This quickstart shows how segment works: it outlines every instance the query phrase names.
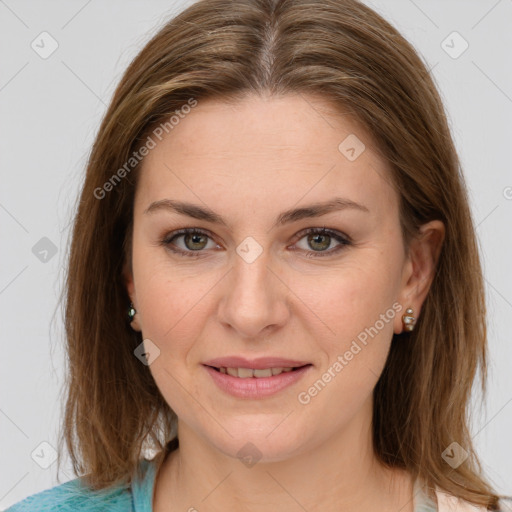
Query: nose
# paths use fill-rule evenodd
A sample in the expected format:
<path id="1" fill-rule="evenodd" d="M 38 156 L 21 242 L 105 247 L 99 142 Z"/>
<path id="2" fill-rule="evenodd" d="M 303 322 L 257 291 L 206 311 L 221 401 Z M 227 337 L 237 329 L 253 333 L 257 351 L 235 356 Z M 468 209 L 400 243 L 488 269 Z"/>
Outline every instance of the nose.
<path id="1" fill-rule="evenodd" d="M 281 328 L 288 321 L 290 313 L 288 299 L 290 292 L 278 271 L 273 269 L 269 263 L 268 250 L 264 250 L 262 254 L 254 261 L 249 263 L 237 255 L 234 258 L 233 268 L 226 277 L 222 291 L 222 297 L 219 303 L 218 314 L 220 322 L 226 327 L 233 329 L 240 338 L 258 340 Z"/>

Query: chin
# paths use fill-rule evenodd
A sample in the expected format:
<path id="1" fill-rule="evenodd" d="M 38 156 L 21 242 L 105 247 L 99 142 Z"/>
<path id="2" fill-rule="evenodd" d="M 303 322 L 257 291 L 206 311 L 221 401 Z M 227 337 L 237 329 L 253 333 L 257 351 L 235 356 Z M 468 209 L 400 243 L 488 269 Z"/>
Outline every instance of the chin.
<path id="1" fill-rule="evenodd" d="M 211 436 L 206 433 L 202 436 L 218 450 L 229 457 L 238 458 L 249 467 L 255 463 L 276 462 L 286 460 L 307 450 L 306 433 L 292 423 L 285 428 L 284 424 L 286 420 L 281 424 L 278 423 L 283 420 L 282 414 L 277 421 L 268 421 L 275 416 L 265 415 L 265 419 L 259 423 L 253 416 L 245 422 L 238 417 L 236 424 L 225 424 L 225 428 L 231 435 L 223 431 Z"/>

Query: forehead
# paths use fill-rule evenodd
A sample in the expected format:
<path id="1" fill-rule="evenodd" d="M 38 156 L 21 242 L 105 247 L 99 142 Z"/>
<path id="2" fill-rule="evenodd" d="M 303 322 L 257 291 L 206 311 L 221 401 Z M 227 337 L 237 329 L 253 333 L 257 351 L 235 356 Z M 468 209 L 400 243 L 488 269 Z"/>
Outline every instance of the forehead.
<path id="1" fill-rule="evenodd" d="M 145 208 L 152 201 L 167 198 L 176 198 L 209 204 L 222 202 L 239 207 L 254 204 L 277 207 L 324 200 L 335 195 L 340 195 L 369 206 L 373 215 L 382 215 L 386 210 L 394 213 L 397 198 L 391 184 L 386 164 L 376 152 L 374 142 L 354 117 L 339 112 L 321 98 L 301 95 L 289 95 L 276 98 L 267 98 L 253 95 L 233 103 L 212 99 L 201 101 L 170 130 L 162 138 L 144 159 L 137 191 L 136 209 Z"/>

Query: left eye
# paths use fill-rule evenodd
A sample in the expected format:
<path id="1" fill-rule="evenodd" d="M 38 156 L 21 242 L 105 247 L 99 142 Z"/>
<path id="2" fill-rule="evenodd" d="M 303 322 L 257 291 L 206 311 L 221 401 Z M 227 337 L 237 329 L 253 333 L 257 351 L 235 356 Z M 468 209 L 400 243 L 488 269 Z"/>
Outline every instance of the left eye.
<path id="1" fill-rule="evenodd" d="M 349 238 L 336 231 L 331 230 L 324 228 L 310 228 L 298 234 L 296 245 L 301 241 L 305 239 L 306 247 L 300 247 L 298 249 L 306 252 L 307 257 L 321 257 L 325 255 L 330 255 L 343 249 L 343 247 L 351 244 Z M 162 240 L 162 244 L 167 247 L 170 251 L 179 255 L 191 257 L 197 257 L 201 256 L 205 249 L 213 249 L 218 246 L 213 241 L 209 233 L 193 228 L 188 228 L 173 232 L 167 236 Z M 338 242 L 335 247 L 331 248 L 332 242 Z M 181 239 L 182 245 L 175 242 Z M 209 241 L 213 245 L 208 247 Z"/>
<path id="2" fill-rule="evenodd" d="M 327 252 L 327 249 L 331 248 L 332 242 L 337 242 L 338 244 L 334 249 L 329 251 L 329 254 L 339 250 L 340 246 L 347 245 L 349 240 L 336 233 L 325 229 L 314 229 L 309 231 L 303 236 L 298 241 L 305 240 L 306 247 L 301 247 L 306 251 L 317 253 L 318 252 Z M 307 248 L 310 247 L 313 251 Z"/>
<path id="3" fill-rule="evenodd" d="M 331 230 L 324 228 L 311 228 L 299 234 L 300 238 L 299 241 L 304 239 L 307 246 L 300 248 L 306 251 L 308 257 L 322 257 L 325 255 L 330 255 L 343 249 L 344 246 L 350 245 L 350 240 L 346 237 L 336 231 Z M 333 242 L 337 242 L 337 246 L 336 246 L 330 250 L 328 250 Z"/>

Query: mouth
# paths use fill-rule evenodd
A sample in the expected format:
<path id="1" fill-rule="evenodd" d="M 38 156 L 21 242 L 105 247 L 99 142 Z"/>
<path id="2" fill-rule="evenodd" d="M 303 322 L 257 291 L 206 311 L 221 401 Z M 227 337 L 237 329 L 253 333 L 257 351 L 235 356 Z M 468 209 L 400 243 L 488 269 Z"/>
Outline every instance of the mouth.
<path id="1" fill-rule="evenodd" d="M 283 373 L 293 372 L 312 365 L 309 363 L 301 366 L 281 367 L 255 368 L 235 367 L 215 366 L 205 365 L 220 373 L 228 375 L 232 377 L 243 379 L 252 378 L 266 378 L 280 375 Z"/>
<path id="2" fill-rule="evenodd" d="M 208 361 L 202 365 L 218 388 L 222 392 L 240 399 L 264 399 L 278 394 L 285 389 L 295 385 L 307 374 L 312 371 L 313 364 L 302 361 L 293 361 L 281 358 L 262 358 L 254 360 L 233 356 Z"/>
<path id="3" fill-rule="evenodd" d="M 299 365 L 301 366 L 272 366 L 265 368 L 262 363 L 257 365 L 261 368 L 250 368 L 235 366 L 215 366 L 203 364 L 203 367 L 219 390 L 226 394 L 236 398 L 247 400 L 265 399 L 278 394 L 282 391 L 295 385 L 306 375 L 312 371 L 313 365 L 309 363 Z M 268 362 L 265 364 L 278 364 Z"/>

